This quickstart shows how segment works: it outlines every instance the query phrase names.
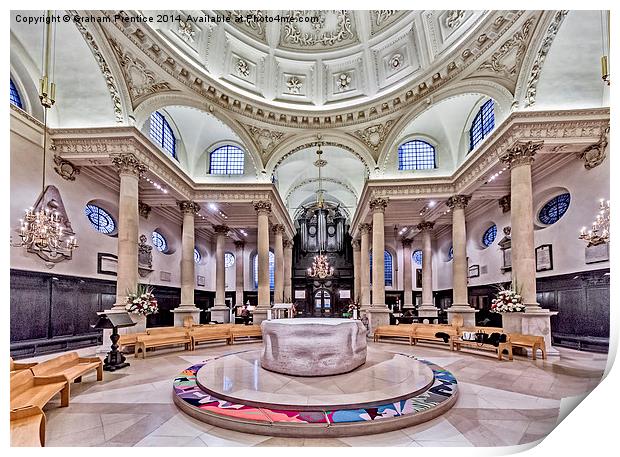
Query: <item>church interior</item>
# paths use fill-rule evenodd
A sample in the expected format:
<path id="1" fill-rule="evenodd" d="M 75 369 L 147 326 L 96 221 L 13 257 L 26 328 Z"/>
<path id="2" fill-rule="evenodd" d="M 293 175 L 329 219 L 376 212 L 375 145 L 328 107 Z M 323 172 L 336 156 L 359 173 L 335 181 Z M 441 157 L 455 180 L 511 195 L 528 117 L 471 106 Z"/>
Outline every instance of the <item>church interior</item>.
<path id="1" fill-rule="evenodd" d="M 601 382 L 610 349 L 609 11 L 581 10 L 168 10 L 12 11 L 10 15 L 10 249 L 10 425 L 12 446 L 249 446 L 334 446 L 493 447 L 533 445 L 546 437 L 561 422 L 567 399 L 589 393 Z"/>

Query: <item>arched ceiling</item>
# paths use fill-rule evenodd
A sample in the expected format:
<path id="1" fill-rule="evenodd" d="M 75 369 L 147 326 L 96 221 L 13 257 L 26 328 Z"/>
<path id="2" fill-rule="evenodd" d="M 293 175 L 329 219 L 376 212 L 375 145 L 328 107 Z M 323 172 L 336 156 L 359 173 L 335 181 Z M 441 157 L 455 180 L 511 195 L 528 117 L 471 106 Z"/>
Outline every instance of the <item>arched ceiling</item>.
<path id="1" fill-rule="evenodd" d="M 199 68 L 218 79 L 230 90 L 278 106 L 304 110 L 335 108 L 363 103 L 415 82 L 418 77 L 427 73 L 439 62 L 458 51 L 458 46 L 487 16 L 487 12 L 458 10 L 405 11 L 392 10 L 266 11 L 259 10 L 241 11 L 184 11 L 173 12 L 183 18 L 230 17 L 231 22 L 205 23 L 189 20 L 182 23 L 156 22 L 146 24 Z M 267 16 L 277 15 L 294 22 L 263 22 Z M 158 11 L 140 11 L 145 16 L 157 15 Z"/>

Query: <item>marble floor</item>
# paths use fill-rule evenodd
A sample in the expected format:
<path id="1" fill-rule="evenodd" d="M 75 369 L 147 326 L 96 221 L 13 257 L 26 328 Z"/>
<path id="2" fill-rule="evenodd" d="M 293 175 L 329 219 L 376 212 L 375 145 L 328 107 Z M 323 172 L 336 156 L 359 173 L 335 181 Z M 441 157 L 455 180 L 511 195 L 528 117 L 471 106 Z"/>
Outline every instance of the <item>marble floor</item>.
<path id="1" fill-rule="evenodd" d="M 128 358 L 131 366 L 115 373 L 104 372 L 104 382 L 96 382 L 94 373 L 84 377 L 83 383 L 71 385 L 71 405 L 67 408 L 59 408 L 59 398 L 46 405 L 47 425 L 47 446 L 377 446 L 501 446 L 523 444 L 542 439 L 556 426 L 561 408 L 574 397 L 582 396 L 597 386 L 605 368 L 607 355 L 590 353 L 560 348 L 560 356 L 546 361 L 516 356 L 514 361 L 499 362 L 492 353 L 472 351 L 451 352 L 442 346 L 368 342 L 370 347 L 386 351 L 413 354 L 447 368 L 455 375 L 459 383 L 459 397 L 454 407 L 444 415 L 422 424 L 388 433 L 344 438 L 319 438 L 307 439 L 260 436 L 222 429 L 196 420 L 179 411 L 172 401 L 172 380 L 183 369 L 210 356 L 261 348 L 261 343 L 203 346 L 195 351 L 160 350 L 143 359 Z M 79 351 L 80 355 L 93 355 L 95 348 L 86 348 Z"/>

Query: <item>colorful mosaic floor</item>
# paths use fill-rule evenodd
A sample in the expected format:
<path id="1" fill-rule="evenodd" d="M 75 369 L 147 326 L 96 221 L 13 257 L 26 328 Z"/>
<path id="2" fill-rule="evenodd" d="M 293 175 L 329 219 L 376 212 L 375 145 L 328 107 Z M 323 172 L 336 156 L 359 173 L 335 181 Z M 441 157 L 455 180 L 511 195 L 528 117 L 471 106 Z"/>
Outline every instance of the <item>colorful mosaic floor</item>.
<path id="1" fill-rule="evenodd" d="M 449 371 L 427 360 L 419 359 L 412 355 L 398 354 L 411 360 L 423 363 L 432 369 L 434 380 L 428 388 L 408 398 L 376 406 L 346 409 L 334 409 L 324 408 L 311 411 L 296 409 L 274 409 L 233 402 L 218 398 L 202 390 L 197 381 L 197 373 L 209 360 L 190 366 L 176 377 L 173 384 L 174 401 L 182 410 L 195 418 L 214 425 L 239 431 L 262 434 L 268 433 L 274 436 L 303 437 L 320 436 L 349 436 L 390 431 L 430 420 L 450 409 L 456 401 L 458 394 L 457 380 Z"/>

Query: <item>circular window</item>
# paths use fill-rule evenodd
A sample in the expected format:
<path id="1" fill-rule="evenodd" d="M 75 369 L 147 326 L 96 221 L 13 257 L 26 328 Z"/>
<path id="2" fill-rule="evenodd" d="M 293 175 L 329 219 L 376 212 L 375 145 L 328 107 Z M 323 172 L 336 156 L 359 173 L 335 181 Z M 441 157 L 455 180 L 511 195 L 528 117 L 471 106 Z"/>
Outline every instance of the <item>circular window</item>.
<path id="1" fill-rule="evenodd" d="M 495 224 L 494 224 L 488 228 L 484 233 L 482 238 L 482 242 L 485 247 L 489 247 L 494 241 L 496 237 L 497 233 L 497 228 Z"/>
<path id="2" fill-rule="evenodd" d="M 413 259 L 416 264 L 421 265 L 422 265 L 422 258 L 423 254 L 421 250 L 415 250 L 413 253 Z"/>
<path id="3" fill-rule="evenodd" d="M 569 193 L 563 193 L 549 200 L 540 210 L 538 214 L 538 218 L 541 223 L 547 225 L 551 225 L 555 223 L 565 214 L 569 207 L 571 198 Z"/>
<path id="4" fill-rule="evenodd" d="M 85 208 L 85 214 L 89 220 L 91 224 L 98 232 L 109 235 L 115 231 L 116 227 L 115 223 L 111 215 L 106 211 L 100 207 L 92 204 L 87 204 Z"/>
<path id="5" fill-rule="evenodd" d="M 452 260 L 453 258 L 453 246 L 450 246 L 449 250 L 448 251 L 448 261 Z"/>
<path id="6" fill-rule="evenodd" d="M 157 250 L 164 253 L 167 251 L 168 247 L 167 242 L 165 238 L 162 234 L 155 230 L 152 234 L 152 240 L 153 244 Z"/>
<path id="7" fill-rule="evenodd" d="M 201 260 L 201 255 L 199 251 L 195 248 L 194 249 L 194 259 L 196 264 L 199 264 Z"/>
<path id="8" fill-rule="evenodd" d="M 226 252 L 225 255 L 225 267 L 228 268 L 232 267 L 233 266 L 235 262 L 235 258 L 233 254 L 229 252 Z"/>

